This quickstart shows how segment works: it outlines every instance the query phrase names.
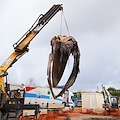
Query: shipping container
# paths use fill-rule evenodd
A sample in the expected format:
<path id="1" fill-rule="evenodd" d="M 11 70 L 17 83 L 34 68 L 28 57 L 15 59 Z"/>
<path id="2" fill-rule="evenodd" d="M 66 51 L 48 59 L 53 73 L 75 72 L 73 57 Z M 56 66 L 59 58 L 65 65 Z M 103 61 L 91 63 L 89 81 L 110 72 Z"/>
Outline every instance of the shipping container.
<path id="1" fill-rule="evenodd" d="M 102 109 L 102 104 L 104 103 L 103 94 L 99 93 L 82 93 L 82 108 L 93 109 L 100 109 L 98 108 Z"/>

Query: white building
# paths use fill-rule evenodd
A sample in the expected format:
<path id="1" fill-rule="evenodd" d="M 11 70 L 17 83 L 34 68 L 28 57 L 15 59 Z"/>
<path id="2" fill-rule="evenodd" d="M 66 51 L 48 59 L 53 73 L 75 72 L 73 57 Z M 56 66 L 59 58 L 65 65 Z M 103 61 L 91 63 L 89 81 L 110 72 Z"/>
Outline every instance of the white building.
<path id="1" fill-rule="evenodd" d="M 104 102 L 103 95 L 100 93 L 82 93 L 82 108 L 85 109 L 102 109 L 102 105 Z"/>

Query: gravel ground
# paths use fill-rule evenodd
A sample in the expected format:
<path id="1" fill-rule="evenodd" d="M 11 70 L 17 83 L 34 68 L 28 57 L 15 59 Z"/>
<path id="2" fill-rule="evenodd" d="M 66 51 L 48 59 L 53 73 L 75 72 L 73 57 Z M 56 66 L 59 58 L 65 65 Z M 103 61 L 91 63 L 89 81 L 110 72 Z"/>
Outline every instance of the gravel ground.
<path id="1" fill-rule="evenodd" d="M 73 117 L 72 116 L 70 120 L 120 120 L 120 118 L 118 117 L 104 116 L 93 116 L 87 115 L 83 115 L 81 116 Z"/>

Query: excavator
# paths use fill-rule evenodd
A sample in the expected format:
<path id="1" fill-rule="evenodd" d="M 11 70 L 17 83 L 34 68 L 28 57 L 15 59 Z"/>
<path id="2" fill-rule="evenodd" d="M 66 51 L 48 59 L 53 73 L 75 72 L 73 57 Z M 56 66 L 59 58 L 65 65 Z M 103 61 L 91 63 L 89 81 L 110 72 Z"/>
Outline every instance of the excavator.
<path id="1" fill-rule="evenodd" d="M 9 119 L 8 117 L 10 112 L 16 112 L 16 116 L 15 119 L 17 120 L 22 113 L 22 111 L 27 109 L 28 110 L 35 110 L 35 114 L 36 116 L 39 112 L 39 108 L 40 106 L 36 104 L 34 105 L 29 104 L 27 105 L 24 104 L 24 99 L 25 91 L 23 90 L 10 91 L 10 86 L 7 81 L 8 72 L 7 71 L 9 68 L 13 66 L 13 64 L 17 62 L 19 58 L 23 56 L 23 55 L 29 51 L 29 45 L 30 43 L 33 39 L 42 29 L 53 17 L 56 13 L 62 10 L 63 10 L 62 4 L 56 4 L 58 5 L 54 5 L 45 13 L 47 14 L 40 14 L 40 15 L 35 22 L 27 32 L 13 45 L 14 49 L 14 51 L 5 61 L 0 67 L 0 120 L 4 119 L 8 120 Z M 16 100 L 13 96 L 14 93 L 16 93 Z M 18 94 L 19 94 L 19 92 L 22 93 L 20 98 Z M 4 81 L 4 80 L 6 80 L 5 84 Z M 4 117 L 5 116 L 7 117 Z"/>
<path id="2" fill-rule="evenodd" d="M 111 96 L 111 95 L 107 89 L 106 90 L 105 86 L 102 85 L 102 89 L 104 101 L 104 104 L 101 106 L 106 110 L 107 109 L 110 115 L 110 110 L 112 109 L 119 108 L 118 105 L 118 97 L 116 96 Z"/>

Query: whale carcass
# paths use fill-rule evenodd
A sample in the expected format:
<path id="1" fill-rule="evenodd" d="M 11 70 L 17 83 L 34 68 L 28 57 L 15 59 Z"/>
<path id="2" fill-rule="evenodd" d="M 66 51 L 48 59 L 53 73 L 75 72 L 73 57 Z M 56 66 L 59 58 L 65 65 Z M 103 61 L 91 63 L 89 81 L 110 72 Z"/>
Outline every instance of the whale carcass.
<path id="1" fill-rule="evenodd" d="M 54 98 L 56 98 L 63 95 L 63 94 L 68 88 L 72 86 L 75 81 L 77 76 L 79 72 L 80 55 L 80 51 L 76 40 L 71 36 L 67 37 L 68 36 L 57 35 L 55 36 L 51 39 L 52 52 L 49 55 L 49 59 L 48 63 L 47 72 L 48 78 L 47 78 L 50 89 L 52 94 Z M 52 89 L 52 87 L 56 87 L 60 81 L 65 69 L 67 63 L 68 57 L 69 59 L 70 54 L 72 54 L 74 58 L 73 68 L 71 73 L 66 83 L 61 91 L 61 92 L 56 95 L 54 93 Z M 52 76 L 52 81 L 51 78 L 51 74 Z"/>

